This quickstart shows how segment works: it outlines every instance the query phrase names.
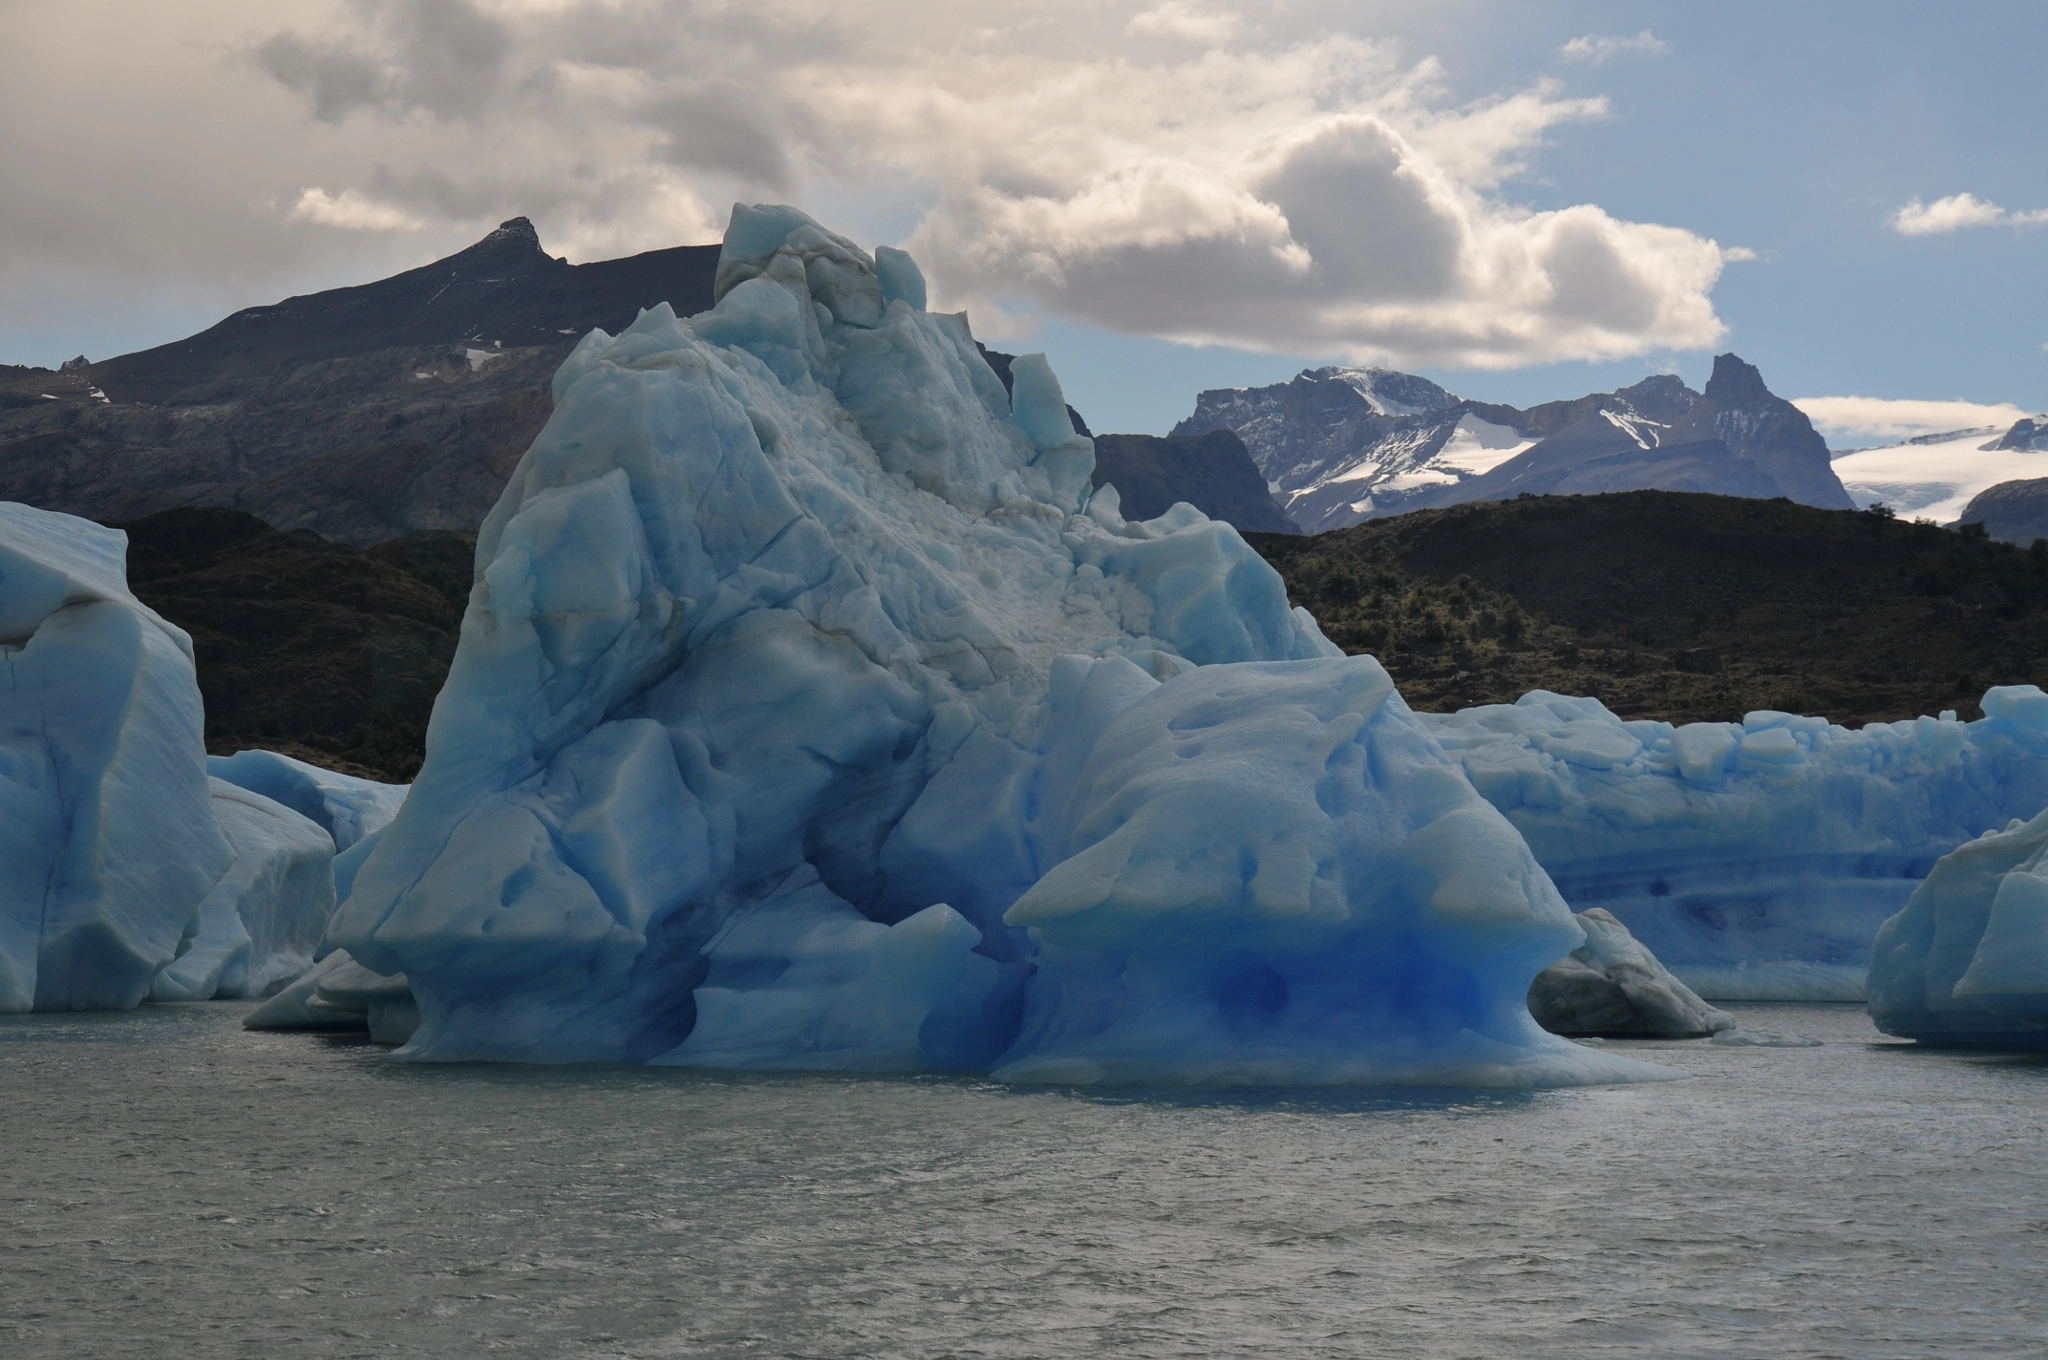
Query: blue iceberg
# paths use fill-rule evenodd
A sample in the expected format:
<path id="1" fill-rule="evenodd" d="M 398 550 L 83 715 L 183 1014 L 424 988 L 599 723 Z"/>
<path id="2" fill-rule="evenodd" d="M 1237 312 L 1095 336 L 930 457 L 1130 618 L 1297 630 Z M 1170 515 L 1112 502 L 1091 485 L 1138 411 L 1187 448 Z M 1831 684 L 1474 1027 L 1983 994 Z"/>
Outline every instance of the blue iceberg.
<path id="1" fill-rule="evenodd" d="M 1973 840 L 1941 859 L 1898 914 L 1878 933 L 1870 975 L 1869 1011 L 1880 1031 L 1938 1046 L 2048 1050 L 2048 812 Z"/>
<path id="2" fill-rule="evenodd" d="M 1513 703 L 1422 718 L 1479 791 L 1515 825 L 1574 910 L 1606 909 L 1695 993 L 1723 1000 L 1863 1000 L 1877 928 L 1901 908 L 1940 858 L 1985 831 L 2048 808 L 2048 695 L 2031 685 L 1987 691 L 1982 720 L 1960 724 L 1952 714 L 1847 729 L 1817 718 L 1760 710 L 1739 723 L 1622 722 L 1596 700 L 1536 691 Z"/>
<path id="3" fill-rule="evenodd" d="M 190 638 L 134 599 L 125 582 L 126 535 L 71 516 L 0 502 L 0 1011 L 128 1008 L 150 995 L 165 999 L 259 995 L 309 964 L 332 907 L 331 843 L 322 831 L 286 808 L 208 779 L 202 716 Z"/>
<path id="4" fill-rule="evenodd" d="M 1544 1034 L 1523 1004 L 1532 976 L 1583 940 L 1571 914 L 1511 824 L 1480 797 L 1371 658 L 1342 658 L 1234 530 L 1182 505 L 1147 523 L 1125 523 L 1110 487 L 1091 496 L 1092 444 L 1073 433 L 1058 382 L 1040 355 L 1016 360 L 1014 399 L 978 355 L 964 317 L 928 313 L 914 261 L 886 249 L 875 259 L 790 208 L 734 208 L 712 310 L 686 320 L 656 306 L 621 334 L 585 336 L 555 378 L 556 409 L 480 531 L 475 585 L 420 774 L 397 817 L 368 845 L 328 938 L 371 975 L 406 979 L 419 1019 L 402 1056 L 421 1059 L 615 1060 L 719 1067 L 979 1071 L 1037 1081 L 1563 1083 L 1671 1075 Z M 359 979 L 311 989 L 304 1005 L 373 1004 Z"/>

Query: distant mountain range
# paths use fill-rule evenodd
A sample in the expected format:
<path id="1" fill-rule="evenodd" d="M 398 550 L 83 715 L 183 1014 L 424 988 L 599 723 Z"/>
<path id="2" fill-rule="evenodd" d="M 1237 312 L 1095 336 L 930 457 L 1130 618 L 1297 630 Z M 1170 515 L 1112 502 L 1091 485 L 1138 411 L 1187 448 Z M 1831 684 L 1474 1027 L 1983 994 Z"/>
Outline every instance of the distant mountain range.
<path id="1" fill-rule="evenodd" d="M 109 523 L 188 505 L 240 509 L 282 529 L 306 528 L 361 547 L 420 530 L 473 530 L 497 498 L 508 475 L 550 413 L 549 378 L 577 339 L 595 325 L 617 332 L 644 308 L 666 300 L 687 313 L 710 305 L 718 246 L 686 246 L 581 266 L 547 255 L 529 221 L 517 217 L 455 256 L 374 283 L 318 293 L 236 313 L 196 336 L 135 354 L 51 370 L 0 366 L 0 496 Z"/>
<path id="2" fill-rule="evenodd" d="M 1719 355 L 1704 393 L 1694 392 L 1673 376 L 1656 376 L 1622 390 L 1522 409 L 1461 399 L 1425 378 L 1381 369 L 1326 368 L 1307 371 L 1285 385 L 1202 392 L 1193 415 L 1174 427 L 1176 437 L 1229 428 L 1242 438 L 1290 519 L 1305 532 L 1316 533 L 1410 510 L 1519 496 L 1663 489 L 1768 498 L 1780 496 L 1821 508 L 1852 508 L 1852 501 L 1830 468 L 1826 443 L 1797 408 L 1768 391 L 1758 371 L 1732 354 Z"/>
<path id="3" fill-rule="evenodd" d="M 686 315 L 710 306 L 719 246 L 686 246 L 577 266 L 547 254 L 528 220 L 515 217 L 463 252 L 383 280 L 242 310 L 195 336 L 146 351 L 54 370 L 0 366 L 0 497 L 116 523 L 187 505 L 241 510 L 283 530 L 302 528 L 362 548 L 420 531 L 473 531 L 550 413 L 549 380 L 565 354 L 592 326 L 618 332 L 644 308 L 666 301 Z M 1246 531 L 1315 533 L 1416 509 L 1518 497 L 1650 489 L 1698 491 L 1843 509 L 1882 500 L 1904 516 L 1953 520 L 1972 497 L 1997 483 L 2028 478 L 2048 441 L 2048 417 L 1831 457 L 1804 414 L 1769 391 L 1755 368 L 1726 353 L 1701 393 L 1661 375 L 1622 389 L 1523 409 L 1462 399 L 1425 378 L 1383 369 L 1317 368 L 1275 386 L 1205 391 L 1169 437 L 1100 434 L 1095 484 L 1115 484 L 1127 518 L 1150 518 L 1181 499 Z M 1998 532 L 2020 533 L 2038 522 L 2008 493 Z M 1007 387 L 1009 355 L 983 351 Z"/>

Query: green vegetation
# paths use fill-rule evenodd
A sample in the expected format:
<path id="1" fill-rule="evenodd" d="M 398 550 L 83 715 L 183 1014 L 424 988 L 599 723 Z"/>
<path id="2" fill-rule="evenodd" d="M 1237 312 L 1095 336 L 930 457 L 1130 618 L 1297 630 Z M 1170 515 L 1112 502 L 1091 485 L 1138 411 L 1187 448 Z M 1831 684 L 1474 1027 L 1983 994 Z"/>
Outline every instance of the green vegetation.
<path id="1" fill-rule="evenodd" d="M 1281 573 L 1295 602 L 1310 609 L 1339 646 L 1380 657 L 1415 708 L 1438 711 L 1514 699 L 1534 687 L 1595 696 L 1624 717 L 1728 720 L 1757 707 L 1816 713 L 1847 722 L 1902 718 L 1952 708 L 1971 718 L 1985 686 L 2048 680 L 2048 542 L 2024 549 L 1878 512 L 1825 511 L 1778 501 L 1647 491 L 1585 497 L 1534 497 L 1403 515 L 1312 538 L 1247 535 Z"/>

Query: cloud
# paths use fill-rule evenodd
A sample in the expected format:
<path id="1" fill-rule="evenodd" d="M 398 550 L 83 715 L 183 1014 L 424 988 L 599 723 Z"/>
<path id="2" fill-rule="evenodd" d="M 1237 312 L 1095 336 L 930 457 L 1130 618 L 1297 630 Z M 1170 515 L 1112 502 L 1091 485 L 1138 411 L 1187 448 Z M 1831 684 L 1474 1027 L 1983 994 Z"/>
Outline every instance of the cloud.
<path id="1" fill-rule="evenodd" d="M 1967 228 L 1994 226 L 2026 227 L 2048 223 L 2048 210 L 2009 212 L 1995 204 L 1964 192 L 1925 204 L 1917 197 L 1895 211 L 1887 222 L 1899 234 L 1910 236 L 1944 234 Z"/>
<path id="2" fill-rule="evenodd" d="M 1559 59 L 1568 62 L 1599 65 L 1620 56 L 1638 56 L 1651 57 L 1665 55 L 1671 50 L 1670 45 L 1657 38 L 1647 29 L 1631 36 L 1584 35 L 1573 39 L 1558 48 Z"/>
<path id="3" fill-rule="evenodd" d="M 401 209 L 372 200 L 352 188 L 334 196 L 317 185 L 304 190 L 292 208 L 286 215 L 288 220 L 308 222 L 344 230 L 380 232 L 417 230 L 426 225 L 423 220 Z"/>
<path id="4" fill-rule="evenodd" d="M 0 52 L 0 117 L 49 119 L 104 152 L 82 169 L 39 138 L 0 146 L 0 174 L 42 187 L 0 243 L 0 307 L 24 318 L 63 303 L 62 279 L 93 278 L 102 289 L 209 288 L 226 302 L 377 276 L 462 246 L 510 215 L 531 216 L 549 250 L 585 260 L 717 237 L 731 201 L 793 201 L 835 224 L 910 246 L 925 267 L 939 305 L 968 308 L 982 333 L 1014 335 L 1051 316 L 1167 339 L 1410 366 L 1497 367 L 1701 350 L 1725 332 L 1710 298 L 1723 265 L 1744 254 L 1678 226 L 1626 220 L 1591 202 L 1535 212 L 1516 196 L 1552 138 L 1609 110 L 1544 81 L 1465 98 L 1440 63 L 1318 18 L 1365 24 L 1351 9 L 1229 7 L 1192 0 L 1026 0 L 997 10 L 905 0 L 193 0 L 173 13 L 81 0 L 75 22 L 33 8 L 22 41 Z M 22 52 L 57 50 L 79 25 L 123 40 L 92 55 L 92 82 L 38 69 Z"/>
<path id="5" fill-rule="evenodd" d="M 2009 403 L 1985 404 L 1962 401 L 1934 401 L 1856 397 L 1800 397 L 1791 403 L 1803 411 L 1821 432 L 1830 436 L 1897 442 L 1927 434 L 1987 427 L 2007 427 L 2028 413 Z"/>
<path id="6" fill-rule="evenodd" d="M 1126 31 L 1131 34 L 1173 37 L 1213 45 L 1226 42 L 1236 35 L 1243 24 L 1240 16 L 1183 0 L 1164 0 L 1133 16 L 1126 25 Z"/>

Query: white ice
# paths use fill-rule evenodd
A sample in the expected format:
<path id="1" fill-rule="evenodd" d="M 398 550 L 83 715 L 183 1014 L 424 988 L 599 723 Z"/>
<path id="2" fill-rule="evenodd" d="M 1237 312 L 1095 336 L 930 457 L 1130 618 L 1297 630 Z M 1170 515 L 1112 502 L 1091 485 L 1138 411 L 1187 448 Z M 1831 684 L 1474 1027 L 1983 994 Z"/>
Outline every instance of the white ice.
<path id="1" fill-rule="evenodd" d="M 1830 464 L 1859 509 L 1882 501 L 1904 519 L 1926 518 L 1945 525 L 1956 521 L 1975 494 L 2004 481 L 2048 477 L 2048 449 L 1998 449 L 2007 427 L 1999 426 L 1959 432 L 1955 435 L 1851 452 L 1834 457 Z"/>
<path id="2" fill-rule="evenodd" d="M 2031 686 L 1992 688 L 1983 699 L 1986 718 L 1969 724 L 1934 716 L 1849 730 L 1815 718 L 1763 710 L 1738 723 L 1622 722 L 1595 700 L 1534 691 L 1513 705 L 1490 705 L 1422 719 L 1463 767 L 1480 793 L 1509 817 L 1574 909 L 1606 908 L 1699 995 L 1724 1000 L 1861 1000 L 1877 927 L 1901 907 L 1938 858 L 1985 830 L 2048 808 L 2048 696 Z"/>
<path id="3" fill-rule="evenodd" d="M 740 207 L 726 235 L 712 311 L 684 320 L 657 306 L 619 336 L 587 335 L 555 377 L 556 409 L 480 532 L 476 588 L 412 794 L 360 863 L 329 938 L 363 967 L 408 981 L 420 1024 L 402 1055 L 427 1059 L 638 1060 L 753 1068 L 966 1069 L 1046 1081 L 1398 1081 L 1524 1085 L 1669 1075 L 1542 1034 L 1521 1003 L 1535 971 L 1580 943 L 1581 932 L 1511 826 L 1475 794 L 1370 658 L 1342 659 L 1234 530 L 1181 505 L 1147 524 L 1125 524 L 1109 491 L 1090 500 L 1091 443 L 1072 432 L 1058 382 L 1040 355 L 1017 359 L 1013 400 L 976 352 L 964 318 L 925 312 L 923 279 L 903 252 L 865 253 L 792 209 Z"/>

